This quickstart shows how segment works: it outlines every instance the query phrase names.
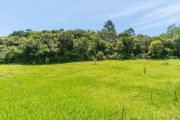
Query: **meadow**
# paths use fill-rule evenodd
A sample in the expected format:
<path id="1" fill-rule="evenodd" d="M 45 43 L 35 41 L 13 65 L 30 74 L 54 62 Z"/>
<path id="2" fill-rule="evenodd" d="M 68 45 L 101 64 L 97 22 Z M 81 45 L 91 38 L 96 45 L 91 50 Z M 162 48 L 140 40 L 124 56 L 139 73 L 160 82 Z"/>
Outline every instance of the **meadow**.
<path id="1" fill-rule="evenodd" d="M 75 62 L 62 64 L 42 65 L 22 65 L 16 64 L 4 65 L 0 65 L 0 119 L 3 120 L 75 120 L 123 120 L 169 120 L 173 118 L 180 118 L 180 60 L 126 60 L 122 61 L 114 60 L 106 61 L 98 61 L 95 66 L 93 61 L 85 62 Z M 146 67 L 146 73 L 145 75 L 142 68 Z"/>

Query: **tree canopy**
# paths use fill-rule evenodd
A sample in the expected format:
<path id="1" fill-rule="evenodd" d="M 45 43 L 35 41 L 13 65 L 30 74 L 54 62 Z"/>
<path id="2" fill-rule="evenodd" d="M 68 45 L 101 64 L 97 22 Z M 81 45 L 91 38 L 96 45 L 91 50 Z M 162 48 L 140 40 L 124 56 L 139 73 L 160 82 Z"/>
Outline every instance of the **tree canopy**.
<path id="1" fill-rule="evenodd" d="M 109 21 L 105 22 L 104 28 L 109 31 L 116 32 L 115 27 L 115 26 L 111 20 L 107 20 Z"/>
<path id="2" fill-rule="evenodd" d="M 180 26 L 176 26 L 175 24 L 169 26 L 166 33 L 163 33 L 157 36 L 151 37 L 146 35 L 140 34 L 135 35 L 135 31 L 132 27 L 120 33 L 116 33 L 115 26 L 111 20 L 108 20 L 100 31 L 75 29 L 77 30 L 69 30 L 65 31 L 64 29 L 54 30 L 49 31 L 49 30 L 38 31 L 34 31 L 30 29 L 15 31 L 6 37 L 0 37 L 0 63 L 10 63 L 33 64 L 40 64 L 57 63 L 75 61 L 83 61 L 92 60 L 92 58 L 96 58 L 97 60 L 114 59 L 123 59 L 146 58 L 180 58 Z"/>

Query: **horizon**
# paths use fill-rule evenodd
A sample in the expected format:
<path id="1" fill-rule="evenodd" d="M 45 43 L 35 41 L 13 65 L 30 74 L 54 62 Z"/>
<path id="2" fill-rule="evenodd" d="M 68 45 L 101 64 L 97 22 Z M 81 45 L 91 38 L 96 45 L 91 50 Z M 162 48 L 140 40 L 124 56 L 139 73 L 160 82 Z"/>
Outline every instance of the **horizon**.
<path id="1" fill-rule="evenodd" d="M 150 1 L 146 1 L 140 0 L 134 1 L 130 0 L 126 1 L 125 0 L 119 1 L 118 0 L 106 1 L 101 0 L 97 1 L 94 0 L 90 1 L 85 1 L 81 0 L 77 1 L 71 0 L 60 0 L 62 1 L 54 0 L 53 1 L 47 0 L 41 0 L 37 1 L 33 0 L 19 0 L 15 1 L 7 0 L 2 0 L 0 7 L 0 13 L 1 17 L 0 24 L 0 36 L 7 36 L 16 31 L 30 29 L 34 31 L 51 30 L 57 30 L 61 29 L 68 30 L 73 30 L 78 29 L 100 31 L 107 20 L 110 20 L 114 23 L 117 33 L 120 33 L 129 28 L 133 28 L 135 30 L 135 34 L 140 34 L 147 35 L 152 37 L 167 32 L 167 27 L 173 24 L 180 25 L 180 18 L 178 15 L 180 11 L 180 1 L 174 0 L 168 0 L 164 1 L 162 0 L 156 1 L 154 0 Z"/>

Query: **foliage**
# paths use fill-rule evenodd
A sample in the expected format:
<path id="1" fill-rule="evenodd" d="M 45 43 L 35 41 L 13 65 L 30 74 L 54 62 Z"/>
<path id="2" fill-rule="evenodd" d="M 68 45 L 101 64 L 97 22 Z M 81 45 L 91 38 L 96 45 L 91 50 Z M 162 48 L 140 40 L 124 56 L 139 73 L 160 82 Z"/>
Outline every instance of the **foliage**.
<path id="1" fill-rule="evenodd" d="M 116 32 L 115 27 L 115 26 L 111 20 L 107 20 L 109 21 L 105 22 L 104 28 L 109 31 Z"/>
<path id="2" fill-rule="evenodd" d="M 104 60 L 104 53 L 101 51 L 99 51 L 96 55 L 97 60 Z"/>
<path id="3" fill-rule="evenodd" d="M 135 31 L 132 27 L 119 34 L 116 32 L 114 23 L 110 20 L 108 20 L 103 27 L 104 27 L 101 31 L 85 30 L 78 29 L 74 30 L 69 30 L 65 31 L 64 29 L 55 30 L 47 31 L 49 30 L 38 31 L 34 31 L 30 29 L 15 31 L 7 37 L 0 37 L 0 63 L 10 63 L 33 64 L 41 64 L 58 63 L 74 61 L 86 61 L 91 60 L 94 55 L 98 60 L 111 59 L 123 59 L 146 58 L 180 58 L 180 26 L 175 26 L 175 24 L 169 26 L 166 33 L 163 33 L 158 36 L 151 37 L 146 35 L 139 34 L 135 35 Z"/>
<path id="4" fill-rule="evenodd" d="M 148 53 L 152 54 L 156 56 L 158 56 L 162 53 L 163 49 L 163 45 L 161 41 L 159 40 L 155 40 L 153 41 L 152 41 L 149 47 L 149 49 Z"/>

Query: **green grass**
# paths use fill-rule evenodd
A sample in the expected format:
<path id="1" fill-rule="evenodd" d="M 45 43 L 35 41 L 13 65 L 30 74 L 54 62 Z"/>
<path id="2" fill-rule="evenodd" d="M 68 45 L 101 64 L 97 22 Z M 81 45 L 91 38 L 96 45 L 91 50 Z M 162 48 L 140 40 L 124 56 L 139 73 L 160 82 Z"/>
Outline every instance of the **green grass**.
<path id="1" fill-rule="evenodd" d="M 0 65 L 0 119 L 3 120 L 59 120 L 89 120 L 87 119 L 95 120 L 99 119 L 103 120 L 105 119 L 118 120 L 122 119 L 122 109 L 124 106 L 124 120 L 169 120 L 171 116 L 178 118 L 180 118 L 180 61 L 178 60 L 128 60 L 124 61 L 98 61 L 96 66 L 93 61 L 89 62 L 81 62 L 61 64 L 47 65 Z M 176 96 L 179 100 L 178 103 L 174 98 L 174 87 L 176 91 Z M 143 72 L 143 67 L 145 66 L 147 71 L 145 75 Z M 152 101 L 151 98 L 151 90 L 152 92 Z M 168 62 L 168 65 L 163 63 Z"/>

